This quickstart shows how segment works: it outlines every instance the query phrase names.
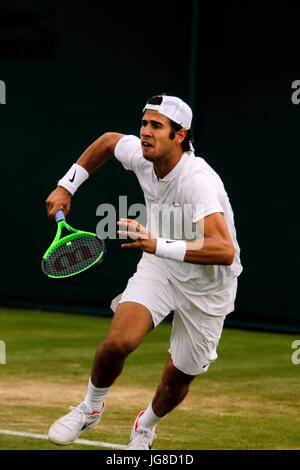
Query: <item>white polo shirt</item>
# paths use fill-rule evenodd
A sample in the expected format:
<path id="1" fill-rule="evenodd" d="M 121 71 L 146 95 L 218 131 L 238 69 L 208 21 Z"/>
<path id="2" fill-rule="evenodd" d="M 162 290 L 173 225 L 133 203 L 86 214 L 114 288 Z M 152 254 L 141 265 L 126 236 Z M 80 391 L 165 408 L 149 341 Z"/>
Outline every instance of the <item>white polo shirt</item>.
<path id="1" fill-rule="evenodd" d="M 181 206 L 188 205 L 192 208 L 190 217 L 194 223 L 213 213 L 222 212 L 224 216 L 234 247 L 234 260 L 231 266 L 217 265 L 201 265 L 165 259 L 143 252 L 141 263 L 144 258 L 148 265 L 153 266 L 155 272 L 161 271 L 181 291 L 186 295 L 195 294 L 199 297 L 199 306 L 209 313 L 220 315 L 224 311 L 228 290 L 236 288 L 236 279 L 242 270 L 240 259 L 240 249 L 236 237 L 233 213 L 228 197 L 221 179 L 217 174 L 206 162 L 203 158 L 195 157 L 194 152 L 185 152 L 175 167 L 163 179 L 158 179 L 154 171 L 152 162 L 147 161 L 143 156 L 140 139 L 132 135 L 126 135 L 119 140 L 115 149 L 115 156 L 123 165 L 125 169 L 133 171 L 136 175 L 143 191 L 147 210 L 147 228 L 151 233 L 151 205 L 165 204 L 169 206 Z M 225 309 L 232 311 L 232 305 Z"/>

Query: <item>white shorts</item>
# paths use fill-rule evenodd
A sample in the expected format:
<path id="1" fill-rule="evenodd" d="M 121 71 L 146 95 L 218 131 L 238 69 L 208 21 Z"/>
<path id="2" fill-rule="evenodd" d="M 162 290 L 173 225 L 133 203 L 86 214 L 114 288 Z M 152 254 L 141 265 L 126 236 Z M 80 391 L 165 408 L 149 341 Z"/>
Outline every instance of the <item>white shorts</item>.
<path id="1" fill-rule="evenodd" d="M 169 351 L 171 355 L 174 366 L 181 371 L 189 375 L 198 375 L 207 371 L 210 364 L 217 359 L 217 347 L 222 333 L 224 320 L 227 315 L 210 315 L 198 307 L 192 299 L 183 294 L 166 276 L 162 276 L 162 270 L 155 272 L 152 264 L 151 269 L 147 269 L 147 263 L 139 263 L 137 271 L 129 280 L 125 291 L 112 301 L 111 307 L 114 312 L 119 303 L 128 302 L 135 302 L 143 305 L 150 311 L 155 328 L 173 311 L 173 320 Z M 227 298 L 232 304 L 232 288 Z"/>

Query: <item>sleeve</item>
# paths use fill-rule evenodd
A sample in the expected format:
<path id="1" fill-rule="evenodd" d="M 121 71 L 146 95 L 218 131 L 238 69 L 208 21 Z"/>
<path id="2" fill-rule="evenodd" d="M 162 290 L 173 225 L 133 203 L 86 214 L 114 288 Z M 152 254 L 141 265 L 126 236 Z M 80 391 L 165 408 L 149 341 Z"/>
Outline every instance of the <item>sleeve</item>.
<path id="1" fill-rule="evenodd" d="M 196 222 L 213 213 L 220 212 L 224 212 L 224 208 L 222 204 L 222 196 L 217 182 L 212 178 L 201 176 L 197 176 L 197 174 L 192 177 L 186 190 L 186 195 L 185 199 L 192 207 L 192 222 Z"/>
<path id="2" fill-rule="evenodd" d="M 141 143 L 139 138 L 133 135 L 126 135 L 120 139 L 117 143 L 115 149 L 115 156 L 122 164 L 126 170 L 130 170 L 136 172 L 136 171 L 143 160 L 142 153 Z"/>

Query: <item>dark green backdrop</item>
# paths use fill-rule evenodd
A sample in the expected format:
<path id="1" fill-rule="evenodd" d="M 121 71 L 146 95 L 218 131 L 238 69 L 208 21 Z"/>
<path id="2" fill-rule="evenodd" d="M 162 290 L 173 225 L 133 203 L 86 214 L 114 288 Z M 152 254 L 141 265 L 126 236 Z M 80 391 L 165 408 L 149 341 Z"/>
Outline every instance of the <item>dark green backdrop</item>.
<path id="1" fill-rule="evenodd" d="M 222 177 L 233 207 L 244 269 L 240 279 L 235 312 L 228 317 L 227 324 L 231 326 L 275 329 L 279 331 L 300 331 L 297 291 L 299 256 L 297 238 L 299 225 L 297 211 L 300 107 L 291 102 L 291 82 L 300 79 L 299 12 L 280 6 L 264 13 L 261 9 L 231 6 L 209 10 L 201 1 L 184 2 L 156 1 L 139 9 L 130 2 L 99 2 L 99 6 L 45 6 L 47 2 L 18 2 L 0 7 L 0 79 L 6 82 L 7 104 L 1 107 L 1 190 L 2 246 L 0 302 L 5 305 L 109 314 L 110 300 L 123 290 L 140 257 L 140 252 L 122 251 L 119 240 L 107 240 L 108 255 L 100 269 L 64 285 L 50 283 L 41 275 L 40 258 L 54 236 L 55 226 L 47 219 L 44 201 L 58 180 L 91 142 L 106 131 L 138 134 L 142 106 L 148 97 L 161 92 L 178 95 L 191 104 L 194 114 L 195 149 Z M 118 195 L 128 195 L 128 205 L 143 201 L 142 193 L 133 174 L 126 172 L 117 161 L 111 160 L 74 195 L 68 222 L 93 231 L 100 219 L 96 215 L 97 206 L 104 202 L 118 205 Z"/>

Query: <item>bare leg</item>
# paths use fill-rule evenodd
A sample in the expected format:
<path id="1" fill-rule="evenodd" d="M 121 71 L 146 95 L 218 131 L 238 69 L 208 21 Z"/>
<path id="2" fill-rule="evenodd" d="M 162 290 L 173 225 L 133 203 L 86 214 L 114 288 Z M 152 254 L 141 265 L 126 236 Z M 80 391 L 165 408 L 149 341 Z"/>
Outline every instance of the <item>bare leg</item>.
<path id="1" fill-rule="evenodd" d="M 144 306 L 140 304 L 132 302 L 124 302 L 118 306 L 111 323 L 109 331 L 104 341 L 97 350 L 94 360 L 91 373 L 91 380 L 93 385 L 100 388 L 111 386 L 116 378 L 119 376 L 122 370 L 127 356 L 140 344 L 147 333 L 153 328 L 152 317 L 149 310 Z"/>
<path id="2" fill-rule="evenodd" d="M 163 417 L 183 401 L 187 394 L 189 389 L 189 385 L 195 376 L 185 374 L 177 369 L 173 364 L 171 356 L 169 355 L 164 369 L 161 382 L 158 387 L 154 398 L 152 402 L 152 409 L 156 416 Z"/>

